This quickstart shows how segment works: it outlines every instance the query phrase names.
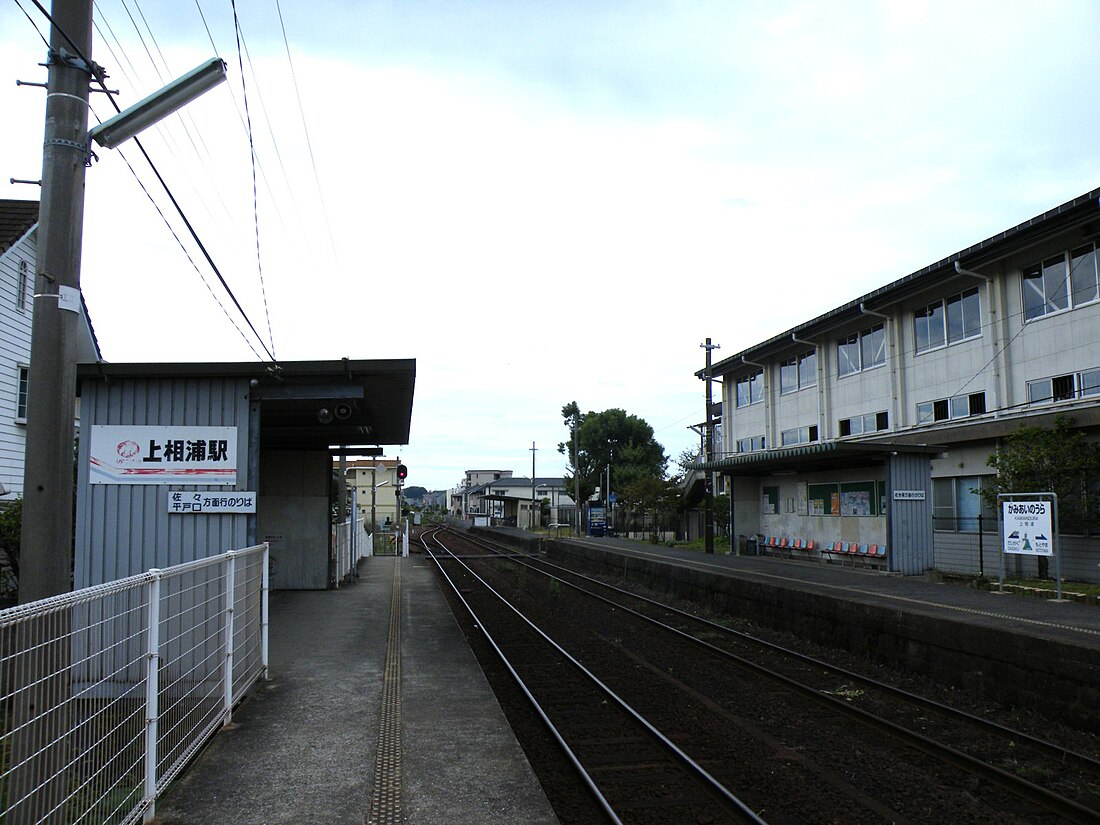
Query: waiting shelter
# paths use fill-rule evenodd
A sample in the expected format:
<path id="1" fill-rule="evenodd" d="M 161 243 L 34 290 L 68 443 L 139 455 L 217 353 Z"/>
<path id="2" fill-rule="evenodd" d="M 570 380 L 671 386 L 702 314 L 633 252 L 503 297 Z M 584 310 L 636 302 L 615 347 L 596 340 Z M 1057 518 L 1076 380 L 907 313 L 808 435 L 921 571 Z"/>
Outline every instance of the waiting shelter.
<path id="1" fill-rule="evenodd" d="M 408 444 L 415 377 L 415 360 L 345 360 L 268 363 L 98 363 L 79 366 L 80 434 L 77 461 L 77 499 L 74 585 L 77 589 L 267 541 L 270 545 L 273 589 L 323 589 L 332 585 L 333 456 L 338 455 L 379 455 L 384 445 Z"/>

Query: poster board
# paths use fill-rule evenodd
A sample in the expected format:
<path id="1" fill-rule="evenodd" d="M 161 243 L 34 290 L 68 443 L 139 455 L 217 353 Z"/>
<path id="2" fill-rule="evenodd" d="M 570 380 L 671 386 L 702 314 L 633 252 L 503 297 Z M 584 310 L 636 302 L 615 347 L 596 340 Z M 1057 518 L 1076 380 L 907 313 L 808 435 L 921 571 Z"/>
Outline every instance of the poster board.
<path id="1" fill-rule="evenodd" d="M 808 484 L 808 509 L 811 516 L 840 515 L 840 496 L 839 485 L 835 483 L 825 484 Z"/>
<path id="2" fill-rule="evenodd" d="M 878 515 L 878 504 L 876 492 L 876 484 L 873 480 L 865 482 L 848 482 L 840 484 L 840 514 L 846 516 L 859 516 L 866 517 Z"/>

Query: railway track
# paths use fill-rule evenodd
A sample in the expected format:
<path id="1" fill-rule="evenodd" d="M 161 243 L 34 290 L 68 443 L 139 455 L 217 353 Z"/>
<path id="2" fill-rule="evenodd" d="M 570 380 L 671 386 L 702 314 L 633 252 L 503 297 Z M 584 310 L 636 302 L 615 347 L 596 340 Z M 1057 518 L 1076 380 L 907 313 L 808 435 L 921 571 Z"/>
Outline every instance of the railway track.
<path id="1" fill-rule="evenodd" d="M 684 822 L 729 823 L 763 823 L 759 817 L 632 706 L 466 564 L 452 556 L 453 569 L 440 569 L 456 594 L 478 624 L 595 799 L 609 822 L 629 824 Z M 431 554 L 432 534 L 423 537 L 425 549 Z"/>
<path id="2" fill-rule="evenodd" d="M 552 602 L 560 607 L 542 622 L 556 633 L 569 634 L 577 657 L 599 668 L 620 691 L 643 694 L 632 700 L 702 765 L 712 769 L 717 782 L 742 789 L 740 798 L 762 818 L 795 816 L 799 821 L 1100 822 L 1100 763 L 1090 757 L 739 632 L 536 558 L 520 557 L 513 550 L 464 537 L 447 539 L 447 545 L 490 579 L 509 583 L 513 601 L 533 611 Z M 590 615 L 588 632 L 579 637 L 568 619 Z M 565 592 L 589 607 L 565 606 Z M 663 703 L 645 697 L 645 691 L 664 695 Z M 438 563 L 448 567 L 458 563 L 443 556 Z M 670 715 L 662 704 L 680 709 Z"/>

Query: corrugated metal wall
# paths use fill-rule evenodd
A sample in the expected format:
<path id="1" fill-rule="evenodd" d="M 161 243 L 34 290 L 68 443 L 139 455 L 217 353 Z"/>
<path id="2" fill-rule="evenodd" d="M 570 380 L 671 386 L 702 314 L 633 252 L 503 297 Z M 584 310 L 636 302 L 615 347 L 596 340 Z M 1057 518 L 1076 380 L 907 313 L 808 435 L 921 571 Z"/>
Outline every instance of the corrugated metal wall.
<path id="1" fill-rule="evenodd" d="M 247 545 L 248 514 L 168 514 L 168 490 L 256 490 L 255 481 L 249 478 L 249 388 L 248 379 L 179 379 L 105 380 L 85 378 L 81 384 L 81 425 L 86 433 L 92 425 L 237 426 L 237 485 L 231 486 L 131 485 L 89 484 L 89 439 L 81 439 L 78 455 L 78 469 L 74 587 L 84 587 L 217 554 Z"/>
<path id="2" fill-rule="evenodd" d="M 931 461 L 927 454 L 895 454 L 888 458 L 886 466 L 889 541 L 887 558 L 889 570 L 908 575 L 919 574 L 934 567 L 934 548 L 932 523 Z M 894 500 L 894 493 L 898 490 L 924 492 L 924 500 Z"/>

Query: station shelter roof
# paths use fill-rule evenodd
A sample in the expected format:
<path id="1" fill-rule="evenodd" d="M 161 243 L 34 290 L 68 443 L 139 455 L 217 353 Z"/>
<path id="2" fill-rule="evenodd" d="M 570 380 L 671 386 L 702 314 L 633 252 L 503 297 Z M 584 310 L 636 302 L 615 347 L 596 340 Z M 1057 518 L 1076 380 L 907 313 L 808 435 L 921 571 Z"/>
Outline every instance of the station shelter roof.
<path id="1" fill-rule="evenodd" d="M 326 449 L 333 452 L 370 453 L 369 446 L 408 444 L 415 379 L 415 359 L 353 360 L 346 358 L 336 361 L 164 363 L 109 363 L 81 364 L 77 375 L 82 379 L 101 377 L 105 380 L 210 379 L 248 379 L 251 399 L 260 403 L 261 441 L 265 448 L 307 450 Z"/>

